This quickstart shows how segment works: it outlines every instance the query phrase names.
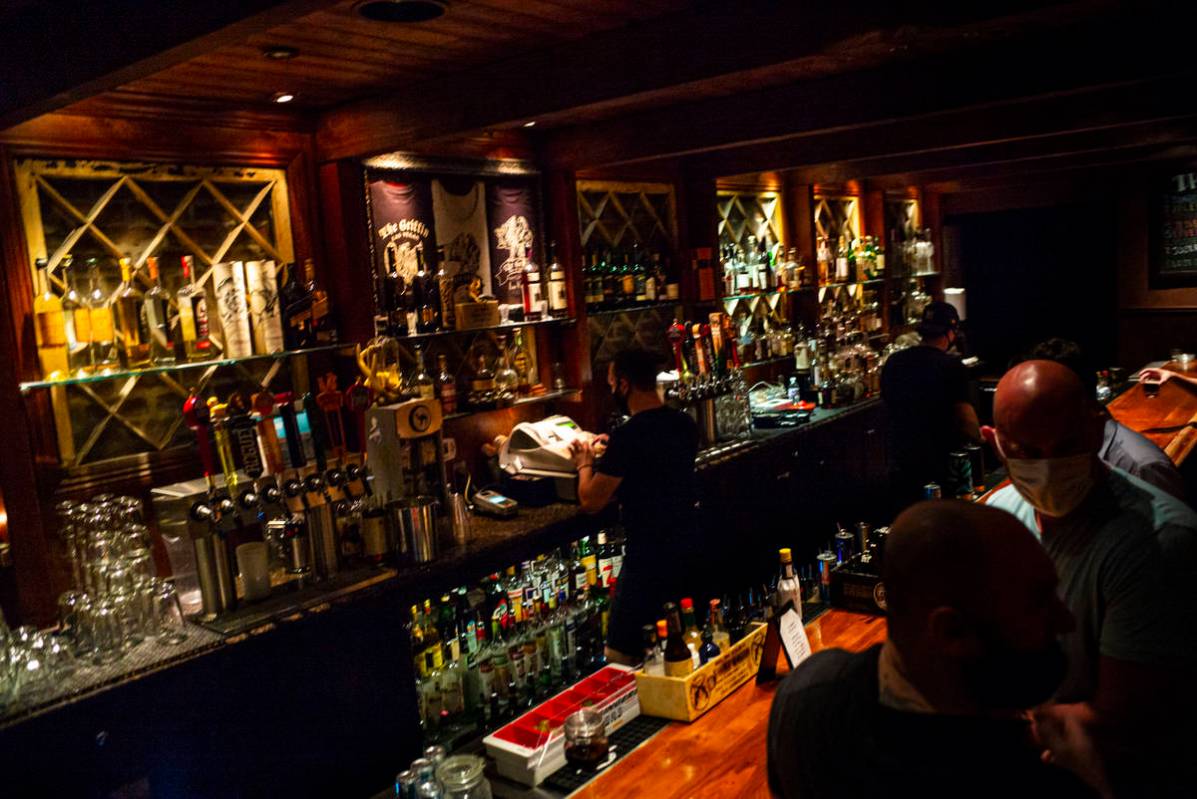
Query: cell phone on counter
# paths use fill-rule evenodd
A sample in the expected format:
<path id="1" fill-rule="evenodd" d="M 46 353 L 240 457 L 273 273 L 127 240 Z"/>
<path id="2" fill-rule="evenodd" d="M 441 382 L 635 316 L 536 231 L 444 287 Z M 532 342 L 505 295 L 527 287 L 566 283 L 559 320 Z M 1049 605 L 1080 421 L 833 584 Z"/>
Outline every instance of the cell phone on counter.
<path id="1" fill-rule="evenodd" d="M 475 493 L 472 499 L 476 513 L 502 518 L 509 518 L 515 516 L 519 506 L 515 500 L 505 496 L 491 489 L 484 489 Z"/>

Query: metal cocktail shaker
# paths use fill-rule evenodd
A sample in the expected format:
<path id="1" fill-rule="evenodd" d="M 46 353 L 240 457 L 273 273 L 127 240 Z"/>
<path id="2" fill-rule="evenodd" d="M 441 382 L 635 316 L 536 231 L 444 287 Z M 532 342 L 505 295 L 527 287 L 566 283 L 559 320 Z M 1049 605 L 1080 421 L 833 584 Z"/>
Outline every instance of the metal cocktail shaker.
<path id="1" fill-rule="evenodd" d="M 437 513 L 440 504 L 434 496 L 417 496 L 395 504 L 392 511 L 397 517 L 399 524 L 400 549 L 407 554 L 411 561 L 417 563 L 424 563 L 432 561 L 438 553 L 438 541 L 439 519 Z"/>

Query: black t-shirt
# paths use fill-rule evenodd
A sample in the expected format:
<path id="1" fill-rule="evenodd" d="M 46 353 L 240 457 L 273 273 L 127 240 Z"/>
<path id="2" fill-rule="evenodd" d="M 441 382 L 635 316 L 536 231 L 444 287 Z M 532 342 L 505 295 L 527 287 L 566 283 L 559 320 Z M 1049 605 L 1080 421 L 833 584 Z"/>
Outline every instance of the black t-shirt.
<path id="1" fill-rule="evenodd" d="M 1026 721 L 900 712 L 881 705 L 878 700 L 878 645 L 859 654 L 833 648 L 814 654 L 785 679 L 772 702 L 767 743 L 769 785 L 774 795 L 783 799 L 918 797 L 926 799 L 990 798 L 997 799 L 1075 799 L 1097 796 L 1072 773 L 1042 763 L 1038 749 L 1031 744 Z"/>
<path id="2" fill-rule="evenodd" d="M 596 463 L 596 472 L 622 479 L 617 492 L 623 523 L 628 532 L 627 543 L 629 557 L 648 552 L 660 552 L 692 531 L 696 490 L 695 463 L 698 447 L 698 434 L 694 421 L 686 414 L 665 406 L 635 414 L 623 425 L 611 433 L 606 451 Z"/>
<path id="3" fill-rule="evenodd" d="M 942 481 L 947 471 L 948 455 L 963 443 L 955 418 L 955 404 L 968 401 L 966 373 L 960 359 L 934 347 L 921 345 L 894 353 L 887 361 L 881 374 L 881 392 L 888 411 L 891 449 L 890 457 L 897 469 L 915 482 L 924 483 L 930 480 Z"/>

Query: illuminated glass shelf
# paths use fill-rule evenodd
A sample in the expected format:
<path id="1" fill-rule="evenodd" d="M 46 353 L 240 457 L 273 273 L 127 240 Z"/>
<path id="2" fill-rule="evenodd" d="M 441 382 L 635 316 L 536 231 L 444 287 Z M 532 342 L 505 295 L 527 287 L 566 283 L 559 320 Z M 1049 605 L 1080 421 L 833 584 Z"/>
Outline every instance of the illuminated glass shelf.
<path id="1" fill-rule="evenodd" d="M 353 344 L 332 344 L 323 346 L 236 358 L 222 358 L 101 373 L 60 379 L 25 382 L 21 383 L 19 387 L 22 394 L 36 390 L 64 386 L 104 382 L 154 374 L 170 374 L 216 366 L 227 366 L 261 360 L 284 360 L 292 357 L 351 348 Z"/>
<path id="2" fill-rule="evenodd" d="M 474 334 L 482 332 L 498 332 L 520 328 L 574 323 L 576 319 L 572 317 L 551 317 L 534 321 L 507 322 L 498 325 L 456 330 L 443 330 L 432 332 L 410 334 L 406 336 L 395 336 L 396 340 L 401 343 L 407 341 L 417 341 L 452 336 Z"/>
<path id="3" fill-rule="evenodd" d="M 682 304 L 682 299 L 676 300 L 662 300 L 650 302 L 636 303 L 624 306 L 587 311 L 589 316 L 595 316 L 610 315 L 622 313 L 631 313 L 654 309 L 674 307 Z"/>
<path id="4" fill-rule="evenodd" d="M 547 402 L 558 399 L 574 396 L 580 396 L 582 389 L 566 389 L 558 391 L 549 391 L 543 394 L 519 398 L 515 399 L 510 405 L 484 409 L 473 409 L 455 412 L 444 416 L 445 421 L 469 417 L 474 415 L 504 410 L 519 406 Z"/>

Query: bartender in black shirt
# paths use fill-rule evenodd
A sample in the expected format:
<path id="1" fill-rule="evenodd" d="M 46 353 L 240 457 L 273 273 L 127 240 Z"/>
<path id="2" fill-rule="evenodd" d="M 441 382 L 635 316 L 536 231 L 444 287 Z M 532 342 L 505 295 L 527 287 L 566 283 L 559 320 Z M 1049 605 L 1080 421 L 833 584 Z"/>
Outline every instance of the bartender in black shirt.
<path id="1" fill-rule="evenodd" d="M 642 651 L 641 628 L 661 617 L 663 604 L 684 595 L 689 569 L 685 559 L 695 532 L 697 429 L 691 417 L 664 404 L 656 388 L 657 358 L 642 349 L 627 349 L 617 354 L 609 366 L 608 381 L 616 401 L 630 419 L 607 436 L 594 439 L 607 445 L 601 457 L 596 457 L 593 442 L 577 441 L 570 447 L 579 474 L 578 495 L 583 511 L 597 514 L 614 496 L 619 498 L 622 521 L 627 534 L 625 556 L 608 627 L 607 659 L 628 665 L 639 662 Z"/>
<path id="2" fill-rule="evenodd" d="M 891 460 L 891 497 L 897 511 L 921 498 L 922 487 L 931 481 L 946 486 L 950 453 L 967 443 L 981 443 L 977 413 L 968 400 L 967 375 L 960 357 L 952 352 L 959 334 L 959 317 L 955 308 L 946 302 L 931 302 L 925 308 L 918 328 L 921 344 L 898 352 L 888 358 L 881 372 L 881 394 L 888 411 Z"/>

